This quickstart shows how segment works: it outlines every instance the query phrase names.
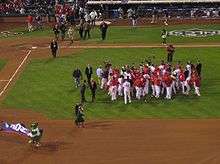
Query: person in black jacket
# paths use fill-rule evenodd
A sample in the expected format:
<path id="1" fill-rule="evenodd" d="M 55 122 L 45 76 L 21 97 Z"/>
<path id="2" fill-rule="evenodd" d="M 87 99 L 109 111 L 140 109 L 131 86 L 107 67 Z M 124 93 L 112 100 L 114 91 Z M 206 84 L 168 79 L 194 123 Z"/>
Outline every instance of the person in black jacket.
<path id="1" fill-rule="evenodd" d="M 57 24 L 53 27 L 53 31 L 55 36 L 56 41 L 58 41 L 59 37 L 60 30 L 59 29 L 58 25 Z"/>
<path id="2" fill-rule="evenodd" d="M 85 70 L 85 75 L 86 73 L 87 79 L 89 81 L 87 81 L 90 87 L 91 85 L 91 79 L 93 72 L 93 71 L 92 67 L 88 64 Z"/>
<path id="3" fill-rule="evenodd" d="M 55 59 L 57 55 L 58 45 L 57 41 L 53 40 L 50 45 L 50 47 L 52 54 L 52 55 Z"/>
<path id="4" fill-rule="evenodd" d="M 86 101 L 85 97 L 86 87 L 86 80 L 83 80 L 85 81 L 81 84 L 80 91 L 81 99 L 81 103 L 87 102 Z"/>
<path id="5" fill-rule="evenodd" d="M 97 84 L 95 80 L 91 80 L 91 87 L 90 87 L 92 95 L 92 102 L 94 102 L 96 97 Z"/>
<path id="6" fill-rule="evenodd" d="M 75 81 L 76 88 L 78 88 L 80 86 L 80 82 L 82 75 L 81 70 L 78 68 L 76 68 L 73 72 L 73 77 Z"/>
<path id="7" fill-rule="evenodd" d="M 102 40 L 105 40 L 106 38 L 106 34 L 108 27 L 107 23 L 103 20 L 102 21 L 100 25 L 101 34 Z"/>

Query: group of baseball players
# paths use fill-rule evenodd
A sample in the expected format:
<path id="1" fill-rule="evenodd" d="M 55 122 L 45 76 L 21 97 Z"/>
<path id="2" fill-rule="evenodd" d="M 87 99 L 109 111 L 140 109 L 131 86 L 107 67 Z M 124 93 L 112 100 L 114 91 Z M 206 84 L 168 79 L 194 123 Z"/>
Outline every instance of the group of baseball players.
<path id="1" fill-rule="evenodd" d="M 100 82 L 100 89 L 106 89 L 108 93 L 111 97 L 111 100 L 114 101 L 119 97 L 124 97 L 124 104 L 131 103 L 132 98 L 140 99 L 144 99 L 148 95 L 157 99 L 163 97 L 166 99 L 171 99 L 178 93 L 186 95 L 189 95 L 191 88 L 194 88 L 195 95 L 200 96 L 201 70 L 202 66 L 199 60 L 196 64 L 192 64 L 190 61 L 184 66 L 179 63 L 175 66 L 170 64 L 163 61 L 158 65 L 157 65 L 149 61 L 141 64 L 138 67 L 126 65 L 119 69 L 113 66 L 109 63 L 106 64 L 104 68 L 99 67 L 96 72 Z"/>

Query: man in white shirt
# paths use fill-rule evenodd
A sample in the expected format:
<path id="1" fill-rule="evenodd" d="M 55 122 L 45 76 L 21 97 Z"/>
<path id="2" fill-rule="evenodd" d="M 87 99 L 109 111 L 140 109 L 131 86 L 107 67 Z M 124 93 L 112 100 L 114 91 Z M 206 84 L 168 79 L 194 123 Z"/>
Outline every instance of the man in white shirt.
<path id="1" fill-rule="evenodd" d="M 94 9 L 91 13 L 90 11 L 90 15 L 89 13 L 91 20 L 91 25 L 94 26 L 95 26 L 95 20 L 97 19 L 98 15 L 96 11 Z"/>
<path id="2" fill-rule="evenodd" d="M 102 66 L 99 66 L 96 71 L 96 74 L 98 78 L 98 83 L 101 84 L 102 72 L 103 74 Z"/>

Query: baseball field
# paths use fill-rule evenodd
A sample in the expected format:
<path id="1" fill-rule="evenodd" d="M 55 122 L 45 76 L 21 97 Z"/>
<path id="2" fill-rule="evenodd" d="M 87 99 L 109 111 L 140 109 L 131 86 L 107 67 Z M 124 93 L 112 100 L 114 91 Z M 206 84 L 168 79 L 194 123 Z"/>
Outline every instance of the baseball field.
<path id="1" fill-rule="evenodd" d="M 119 68 L 123 65 L 135 63 L 136 65 L 149 58 L 156 63 L 166 59 L 166 47 L 161 44 L 161 26 L 146 26 L 133 28 L 126 26 L 110 26 L 107 35 L 107 41 L 101 41 L 99 29 L 91 29 L 91 39 L 84 41 L 80 41 L 76 33 L 76 39 L 71 46 L 68 39 L 59 43 L 58 57 L 54 60 L 50 53 L 49 44 L 53 37 L 53 32 L 49 26 L 42 30 L 29 33 L 22 27 L 16 27 L 7 31 L 23 32 L 23 35 L 16 36 L 0 37 L 0 121 L 23 122 L 28 125 L 33 121 L 38 121 L 45 132 L 42 141 L 42 146 L 37 149 L 31 148 L 26 139 L 15 135 L 0 133 L 0 163 L 62 163 L 93 164 L 110 164 L 114 163 L 121 164 L 147 163 L 152 164 L 188 164 L 203 163 L 212 164 L 220 162 L 220 125 L 220 102 L 220 64 L 220 35 L 210 35 L 198 37 L 194 36 L 169 36 L 167 40 L 176 47 L 174 63 L 190 61 L 194 63 L 199 59 L 203 63 L 202 73 L 201 97 L 195 97 L 192 92 L 189 96 L 179 95 L 169 101 L 162 99 L 157 100 L 146 97 L 146 101 L 133 100 L 131 104 L 125 105 L 122 98 L 112 103 L 110 97 L 98 88 L 96 103 L 91 103 L 91 94 L 88 88 L 86 92 L 86 99 L 89 101 L 85 103 L 86 128 L 82 129 L 76 128 L 73 121 L 73 106 L 80 101 L 80 94 L 79 89 L 75 87 L 72 72 L 77 67 L 84 71 L 87 64 L 91 64 L 94 70 L 106 60 Z M 205 25 L 190 24 L 192 25 L 172 25 L 165 28 L 169 31 L 180 31 L 196 29 L 209 30 L 219 30 L 220 24 Z M 12 158 L 10 154 L 16 154 Z M 98 80 L 94 74 L 93 78 Z"/>

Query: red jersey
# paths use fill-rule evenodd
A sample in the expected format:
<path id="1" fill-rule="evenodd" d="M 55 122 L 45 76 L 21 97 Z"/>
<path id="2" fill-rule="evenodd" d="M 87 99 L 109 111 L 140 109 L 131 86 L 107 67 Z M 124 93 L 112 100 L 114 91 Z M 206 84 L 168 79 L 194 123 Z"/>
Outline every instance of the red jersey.
<path id="1" fill-rule="evenodd" d="M 32 24 L 31 23 L 33 22 L 33 18 L 30 14 L 27 18 L 28 23 Z"/>
<path id="2" fill-rule="evenodd" d="M 166 86 L 166 87 L 170 87 L 172 83 L 172 77 L 171 76 L 167 76 L 164 78 L 164 82 Z"/>
<path id="3" fill-rule="evenodd" d="M 117 86 L 118 84 L 118 80 L 115 78 L 111 80 L 110 85 L 113 86 Z"/>
<path id="4" fill-rule="evenodd" d="M 195 85 L 196 87 L 200 87 L 201 85 L 201 79 L 197 76 L 194 80 Z"/>
<path id="5" fill-rule="evenodd" d="M 181 71 L 179 75 L 179 77 L 178 77 L 181 82 L 185 81 L 185 76 L 184 72 Z"/>
<path id="6" fill-rule="evenodd" d="M 154 85 L 160 86 L 161 85 L 161 81 L 157 76 L 154 80 Z"/>
<path id="7" fill-rule="evenodd" d="M 149 68 L 146 66 L 144 66 L 143 71 L 144 74 L 149 74 Z"/>

